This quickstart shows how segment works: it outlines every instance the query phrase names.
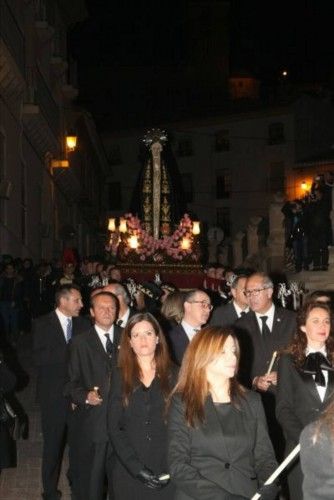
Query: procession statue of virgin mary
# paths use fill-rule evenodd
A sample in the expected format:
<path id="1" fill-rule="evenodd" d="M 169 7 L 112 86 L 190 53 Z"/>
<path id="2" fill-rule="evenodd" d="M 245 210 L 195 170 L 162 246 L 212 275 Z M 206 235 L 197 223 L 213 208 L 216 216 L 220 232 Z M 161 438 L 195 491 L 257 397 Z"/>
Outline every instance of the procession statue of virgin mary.
<path id="1" fill-rule="evenodd" d="M 153 129 L 148 131 L 144 137 L 143 141 L 147 148 L 147 153 L 134 193 L 131 209 L 132 213 L 137 214 L 141 220 L 143 228 L 156 239 L 170 234 L 178 223 L 186 209 L 185 204 L 180 200 L 184 199 L 181 178 L 174 158 L 171 149 L 167 143 L 167 136 L 165 132 L 159 129 Z"/>

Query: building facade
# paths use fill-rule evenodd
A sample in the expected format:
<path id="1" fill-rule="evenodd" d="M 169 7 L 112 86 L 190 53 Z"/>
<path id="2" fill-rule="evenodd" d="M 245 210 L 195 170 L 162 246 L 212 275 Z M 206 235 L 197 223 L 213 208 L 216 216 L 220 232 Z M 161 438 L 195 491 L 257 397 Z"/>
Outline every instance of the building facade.
<path id="1" fill-rule="evenodd" d="M 330 148 L 332 139 L 334 109 L 327 97 L 305 95 L 286 104 L 278 106 L 260 105 L 259 101 L 241 104 L 218 117 L 204 120 L 163 124 L 163 128 L 167 131 L 175 159 L 183 181 L 183 188 L 189 211 L 209 227 L 221 227 L 226 235 L 233 237 L 239 232 L 245 230 L 251 217 L 262 217 L 266 222 L 270 203 L 277 192 L 284 193 L 285 197 L 291 199 L 304 195 L 301 186 L 305 172 L 299 162 L 304 158 Z M 112 213 L 119 215 L 129 209 L 132 194 L 141 166 L 141 140 L 146 130 L 136 130 L 106 134 L 103 138 L 108 158 L 113 167 L 114 177 L 110 189 L 113 194 L 109 208 Z M 311 169 L 307 176 L 317 173 Z"/>
<path id="2" fill-rule="evenodd" d="M 62 0 L 0 0 L 0 254 L 6 253 L 19 257 L 43 258 L 48 259 L 61 256 L 64 247 L 68 245 L 75 246 L 82 254 L 98 251 L 96 210 L 103 210 L 103 196 L 101 192 L 108 169 L 103 147 L 99 140 L 90 115 L 83 111 L 74 111 L 73 100 L 77 95 L 75 62 L 69 58 L 67 46 L 67 30 L 86 16 L 84 0 L 74 0 L 69 8 L 68 3 Z M 90 206 L 82 210 L 87 185 L 82 183 L 82 171 L 89 180 L 89 186 L 98 186 L 90 197 Z M 78 148 L 74 153 L 67 150 L 65 139 L 67 134 L 74 131 L 78 137 Z"/>

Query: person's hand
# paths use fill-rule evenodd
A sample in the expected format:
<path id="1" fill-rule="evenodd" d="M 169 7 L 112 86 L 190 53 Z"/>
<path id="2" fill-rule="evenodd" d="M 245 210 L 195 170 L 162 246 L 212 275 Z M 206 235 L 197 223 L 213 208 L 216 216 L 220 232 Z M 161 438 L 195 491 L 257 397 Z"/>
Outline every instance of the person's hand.
<path id="1" fill-rule="evenodd" d="M 103 400 L 98 394 L 95 390 L 93 390 L 88 392 L 86 400 L 86 404 L 93 405 L 91 406 L 96 406 L 100 405 L 103 401 Z"/>
<path id="2" fill-rule="evenodd" d="M 270 375 L 271 374 L 268 375 L 258 376 L 254 378 L 253 383 L 253 387 L 260 391 L 265 392 L 267 391 L 271 384 Z"/>
<path id="3" fill-rule="evenodd" d="M 137 474 L 136 478 L 142 482 L 143 484 L 149 488 L 154 489 L 162 489 L 165 485 L 160 482 L 157 476 L 149 469 L 145 467 Z"/>
<path id="4" fill-rule="evenodd" d="M 272 371 L 270 374 L 266 375 L 267 380 L 272 384 L 272 385 L 277 386 L 277 371 Z"/>
<path id="5" fill-rule="evenodd" d="M 261 500 L 275 500 L 278 494 L 279 489 L 276 483 L 271 483 L 273 484 L 267 485 L 263 484 L 257 491 L 261 496 Z"/>

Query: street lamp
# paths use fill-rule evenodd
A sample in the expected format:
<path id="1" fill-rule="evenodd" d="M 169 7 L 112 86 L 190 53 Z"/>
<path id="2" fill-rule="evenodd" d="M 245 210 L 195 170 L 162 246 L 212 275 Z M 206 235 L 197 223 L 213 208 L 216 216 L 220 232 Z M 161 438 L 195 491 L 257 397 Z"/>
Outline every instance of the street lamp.
<path id="1" fill-rule="evenodd" d="M 68 133 L 70 134 L 66 135 L 66 150 L 67 152 L 71 152 L 75 151 L 77 144 L 77 136 L 73 133 Z"/>

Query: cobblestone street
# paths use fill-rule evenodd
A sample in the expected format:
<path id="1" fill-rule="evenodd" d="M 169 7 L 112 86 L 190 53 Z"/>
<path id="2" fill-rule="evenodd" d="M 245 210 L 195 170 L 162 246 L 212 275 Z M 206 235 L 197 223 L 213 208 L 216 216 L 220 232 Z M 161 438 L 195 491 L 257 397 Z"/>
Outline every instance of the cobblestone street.
<path id="1" fill-rule="evenodd" d="M 42 438 L 40 424 L 40 415 L 39 408 L 36 402 L 36 379 L 34 370 L 32 367 L 30 341 L 29 336 L 21 337 L 18 350 L 20 362 L 31 378 L 28 385 L 23 391 L 17 393 L 18 399 L 29 416 L 29 438 L 26 440 L 19 440 L 17 443 L 17 468 L 5 469 L 0 473 L 0 500 L 37 500 L 41 499 L 42 489 L 40 472 L 41 468 L 42 444 Z M 59 488 L 62 492 L 62 499 L 67 500 L 71 498 L 70 491 L 65 473 L 67 468 L 66 457 L 63 462 L 62 472 L 59 484 Z"/>

